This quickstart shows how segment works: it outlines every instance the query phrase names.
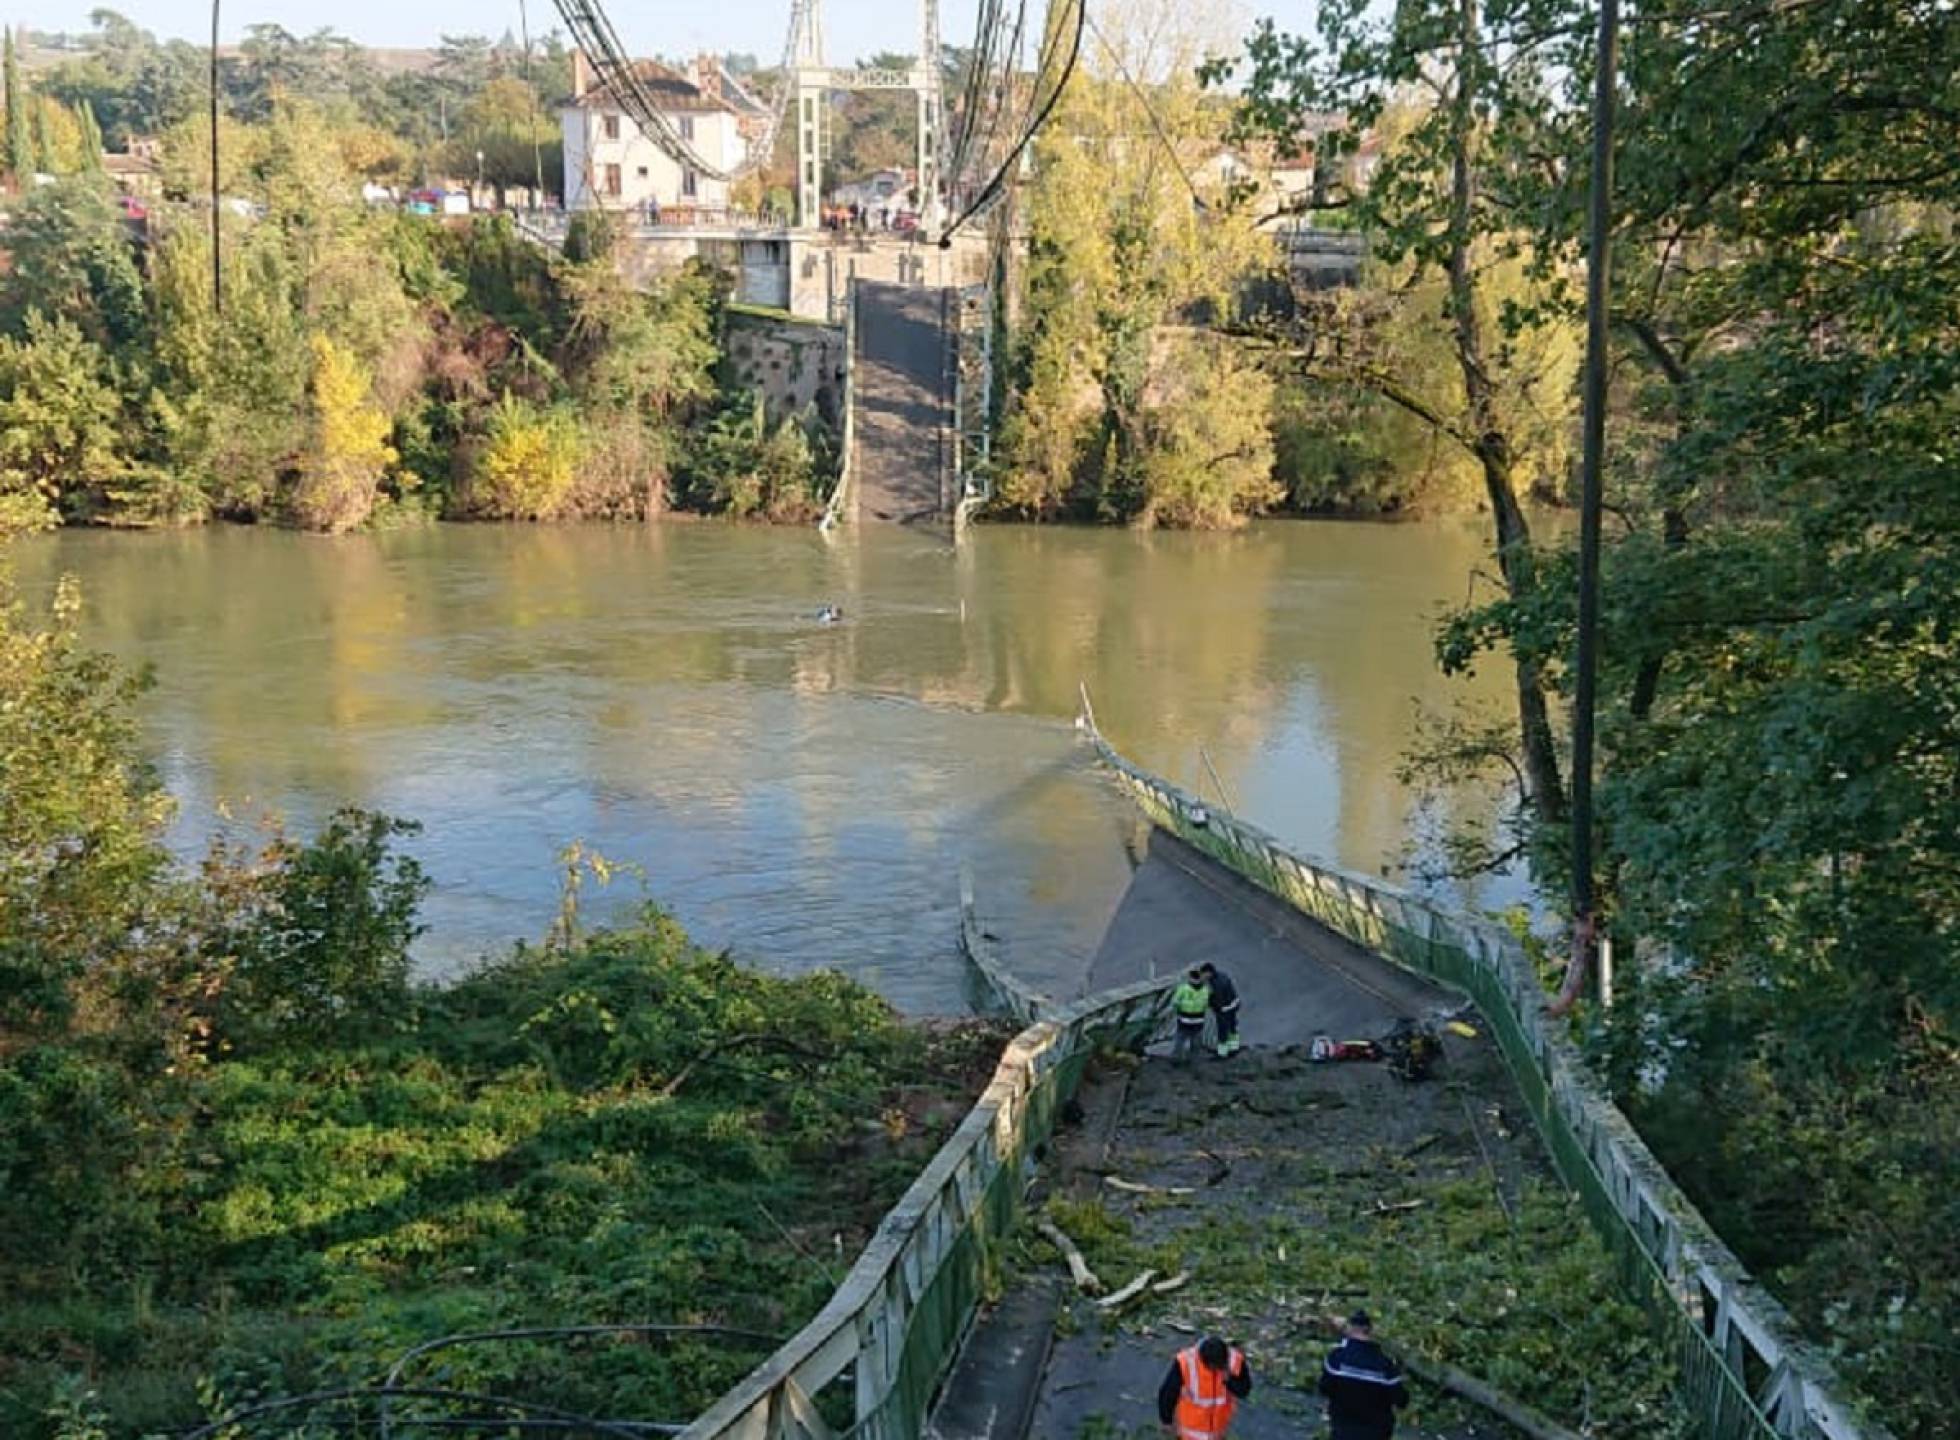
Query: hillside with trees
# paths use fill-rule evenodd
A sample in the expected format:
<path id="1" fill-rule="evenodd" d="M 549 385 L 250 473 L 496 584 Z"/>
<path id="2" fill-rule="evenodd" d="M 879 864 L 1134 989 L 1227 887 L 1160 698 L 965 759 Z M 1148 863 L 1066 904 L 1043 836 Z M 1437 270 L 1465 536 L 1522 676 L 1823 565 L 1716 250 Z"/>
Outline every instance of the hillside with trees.
<path id="1" fill-rule="evenodd" d="M 1721 1231 L 1904 1437 L 1948 1434 L 1960 1327 L 1960 1199 L 1960 649 L 1960 464 L 1951 442 L 1960 407 L 1960 308 L 1956 304 L 1960 26 L 1949 6 L 1824 0 L 1671 20 L 1643 10 L 1629 19 L 1621 60 L 1600 688 L 1602 763 L 1594 844 L 1617 965 L 1612 1006 L 1587 1006 L 1582 1031 L 1653 1146 Z M 1357 2 L 1323 6 L 1317 34 L 1258 28 L 1238 69 L 1252 132 L 1290 138 L 1328 114 L 1347 118 L 1323 143 L 1334 159 L 1352 155 L 1371 126 L 1394 130 L 1370 184 L 1333 197 L 1399 280 L 1388 312 L 1331 303 L 1264 337 L 1297 377 L 1422 429 L 1480 477 L 1496 563 L 1438 636 L 1445 669 L 1501 663 L 1515 679 L 1517 712 L 1509 724 L 1448 723 L 1413 767 L 1440 779 L 1484 770 L 1515 784 L 1506 833 L 1455 852 L 1474 865 L 1523 849 L 1547 894 L 1559 891 L 1569 867 L 1566 714 L 1573 686 L 1575 592 L 1572 538 L 1533 526 L 1526 492 L 1562 482 L 1573 437 L 1534 389 L 1570 366 L 1587 183 L 1594 10 L 1581 5 L 1424 1 L 1385 14 Z M 1406 316 L 1428 319 L 1424 350 L 1396 338 Z"/>

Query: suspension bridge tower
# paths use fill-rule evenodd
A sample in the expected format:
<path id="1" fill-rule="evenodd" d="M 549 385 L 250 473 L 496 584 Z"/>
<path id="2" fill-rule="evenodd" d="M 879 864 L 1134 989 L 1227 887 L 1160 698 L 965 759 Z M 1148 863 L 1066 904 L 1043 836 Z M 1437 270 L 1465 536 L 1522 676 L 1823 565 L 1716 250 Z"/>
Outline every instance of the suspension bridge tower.
<path id="1" fill-rule="evenodd" d="M 828 93 L 837 90 L 909 90 L 915 95 L 917 123 L 916 175 L 920 224 L 927 228 L 941 223 L 940 153 L 943 137 L 943 107 L 938 0 L 919 0 L 919 55 L 910 70 L 875 68 L 833 68 L 826 63 L 821 0 L 796 0 L 798 14 L 794 44 L 793 111 L 797 142 L 796 224 L 807 229 L 819 225 L 824 187 L 824 160 L 828 150 Z"/>

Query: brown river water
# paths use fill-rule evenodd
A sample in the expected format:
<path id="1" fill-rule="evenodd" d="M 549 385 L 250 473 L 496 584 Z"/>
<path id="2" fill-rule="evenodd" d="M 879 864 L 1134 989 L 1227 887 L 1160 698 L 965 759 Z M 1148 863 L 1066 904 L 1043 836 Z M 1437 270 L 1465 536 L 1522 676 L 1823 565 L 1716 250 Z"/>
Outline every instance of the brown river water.
<path id="1" fill-rule="evenodd" d="M 1072 729 L 1085 683 L 1107 736 L 1134 759 L 1216 799 L 1202 745 L 1233 808 L 1302 850 L 1372 873 L 1399 862 L 1412 834 L 1410 797 L 1393 775 L 1421 704 L 1440 711 L 1460 696 L 1500 714 L 1508 691 L 1494 666 L 1463 682 L 1437 674 L 1429 641 L 1438 609 L 1463 598 L 1487 545 L 1477 521 L 1392 525 L 1270 521 L 1231 536 L 980 526 L 957 552 L 925 534 L 674 524 L 638 528 L 452 526 L 337 538 L 228 527 L 164 534 L 66 532 L 15 546 L 23 590 L 38 596 L 65 570 L 82 580 L 89 637 L 156 676 L 142 710 L 159 769 L 180 803 L 171 842 L 186 855 L 270 812 L 303 831 L 339 804 L 359 804 L 423 822 L 412 848 L 435 880 L 418 957 L 432 975 L 546 929 L 557 907 L 556 853 L 572 839 L 645 871 L 644 885 L 701 939 L 768 968 L 840 967 L 917 1013 L 961 1010 L 968 989 L 956 942 L 959 868 L 971 867 L 982 912 L 1028 977 L 1063 993 L 1073 991 L 1128 875 L 1135 820 Z M 602 920 L 644 893 L 630 877 L 588 896 L 585 914 Z M 1507 880 L 1472 898 L 1494 904 L 1522 893 Z M 842 607 L 842 623 L 817 623 L 823 605 Z"/>

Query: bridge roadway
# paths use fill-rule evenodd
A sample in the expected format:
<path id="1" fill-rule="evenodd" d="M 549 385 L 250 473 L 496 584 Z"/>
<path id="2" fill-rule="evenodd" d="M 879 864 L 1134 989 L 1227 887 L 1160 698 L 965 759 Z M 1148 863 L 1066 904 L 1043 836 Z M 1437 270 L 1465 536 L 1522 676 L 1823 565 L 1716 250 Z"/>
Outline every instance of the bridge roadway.
<path id="1" fill-rule="evenodd" d="M 954 292 L 934 287 L 895 285 L 859 280 L 855 287 L 857 351 L 853 368 L 856 439 L 856 501 L 859 519 L 914 524 L 950 519 L 951 432 L 953 397 L 950 390 L 948 315 Z"/>
<path id="2" fill-rule="evenodd" d="M 1304 1172 L 1365 1170 L 1387 1145 L 1398 1151 L 1420 1140 L 1423 1154 L 1447 1165 L 1476 1165 L 1480 1142 L 1509 1189 L 1535 1164 L 1500 1123 L 1476 1121 L 1458 1086 L 1509 1098 L 1508 1080 L 1490 1040 L 1445 1035 L 1444 1073 L 1457 1084 L 1407 1085 L 1376 1064 L 1311 1064 L 1304 1053 L 1313 1034 L 1376 1038 L 1399 1017 L 1436 1018 L 1457 1013 L 1462 999 L 1361 950 L 1160 831 L 1155 831 L 1087 973 L 1084 990 L 1096 991 L 1211 958 L 1241 988 L 1246 1049 L 1234 1058 L 1173 1066 L 1160 1042 L 1136 1071 L 1087 1079 L 1080 1096 L 1085 1118 L 1060 1133 L 1043 1165 L 1040 1185 L 1050 1194 L 1100 1201 L 1126 1218 L 1146 1243 L 1173 1241 L 1199 1253 L 1208 1223 L 1286 1213 L 1288 1191 Z M 1155 1428 L 1154 1396 L 1170 1356 L 1200 1329 L 1219 1328 L 1247 1347 L 1259 1384 L 1232 1429 L 1235 1440 L 1274 1440 L 1310 1433 L 1321 1423 L 1297 1359 L 1275 1365 L 1276 1353 L 1315 1349 L 1283 1313 L 1238 1313 L 1197 1280 L 1171 1300 L 1149 1302 L 1117 1321 L 1064 1294 L 1058 1267 L 1029 1266 L 997 1307 L 983 1318 L 944 1391 L 930 1431 L 941 1440 L 1059 1440 L 1084 1434 L 1140 1434 Z M 1112 1190 L 1101 1178 L 1112 1171 L 1141 1184 L 1194 1187 L 1194 1196 L 1171 1203 Z M 1216 1184 L 1200 1146 L 1229 1161 L 1232 1172 Z M 1343 1303 L 1311 1292 L 1315 1277 L 1300 1276 L 1302 1302 Z M 1083 1323 L 1055 1328 L 1064 1307 Z M 1133 1277 L 1106 1274 L 1111 1290 Z M 1356 1203 L 1373 1201 L 1363 1180 Z"/>

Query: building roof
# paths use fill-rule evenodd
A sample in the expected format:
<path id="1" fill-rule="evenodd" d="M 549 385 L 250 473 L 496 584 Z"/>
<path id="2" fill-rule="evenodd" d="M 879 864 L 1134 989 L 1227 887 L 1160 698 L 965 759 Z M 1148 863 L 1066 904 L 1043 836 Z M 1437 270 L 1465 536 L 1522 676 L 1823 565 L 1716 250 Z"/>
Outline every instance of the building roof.
<path id="1" fill-rule="evenodd" d="M 703 53 L 694 61 L 694 80 L 707 93 L 719 95 L 737 114 L 747 117 L 763 117 L 769 113 L 768 108 L 716 57 Z"/>
<path id="2" fill-rule="evenodd" d="M 675 70 L 657 61 L 641 60 L 634 62 L 634 70 L 659 113 L 715 112 L 734 113 L 734 107 L 717 95 L 708 93 Z M 620 109 L 618 102 L 606 85 L 595 85 L 570 100 L 571 107 L 590 109 Z"/>

